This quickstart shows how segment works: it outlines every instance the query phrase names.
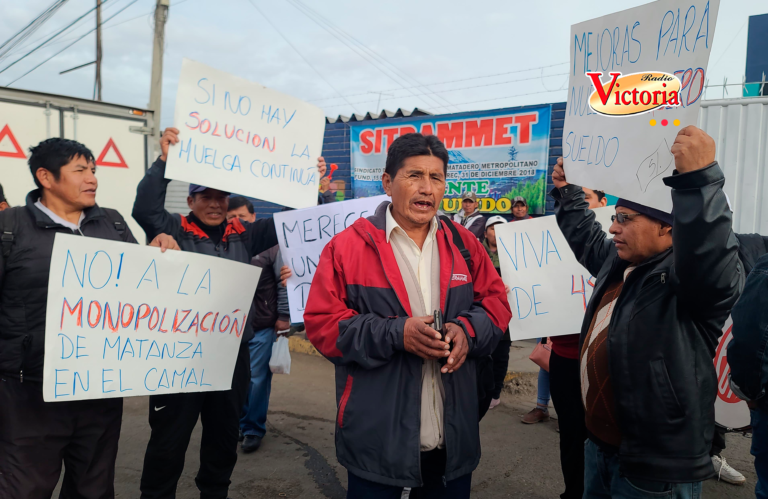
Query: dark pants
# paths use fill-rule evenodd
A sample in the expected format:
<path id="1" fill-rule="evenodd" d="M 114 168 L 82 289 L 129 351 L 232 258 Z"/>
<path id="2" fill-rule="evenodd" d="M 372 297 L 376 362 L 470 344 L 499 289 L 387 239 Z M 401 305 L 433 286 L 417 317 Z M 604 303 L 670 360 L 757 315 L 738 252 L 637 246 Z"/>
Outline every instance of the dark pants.
<path id="1" fill-rule="evenodd" d="M 755 458 L 755 468 L 757 476 L 757 482 L 755 492 L 757 499 L 768 499 L 768 412 L 759 409 L 751 410 L 752 439 L 751 448 L 751 453 Z"/>
<path id="2" fill-rule="evenodd" d="M 63 461 L 65 472 L 60 498 L 73 499 L 114 499 L 114 484 L 115 464 L 121 427 L 123 398 L 60 402 L 43 402 L 42 383 L 26 381 L 21 384 L 18 379 L 0 377 L 0 498 L 49 499 L 59 480 Z"/>
<path id="3" fill-rule="evenodd" d="M 409 499 L 468 499 L 470 495 L 471 483 L 471 473 L 448 482 L 444 482 L 444 476 L 446 461 L 446 450 L 435 450 L 428 452 L 422 452 L 421 457 L 421 472 L 424 486 L 411 489 Z M 384 485 L 363 479 L 350 472 L 348 476 L 348 486 L 347 499 L 400 499 L 403 487 Z"/>
<path id="4" fill-rule="evenodd" d="M 712 443 L 710 452 L 710 456 L 720 455 L 722 451 L 726 448 L 726 444 L 725 440 L 726 430 L 722 426 L 715 425 L 715 429 Z"/>
<path id="5" fill-rule="evenodd" d="M 504 380 L 506 377 L 509 361 L 509 355 L 511 344 L 509 333 L 507 331 L 499 342 L 492 354 L 493 364 L 494 390 L 486 395 L 480 402 L 480 408 L 479 419 L 482 419 L 487 412 L 492 399 L 499 399 L 504 385 Z"/>
<path id="6" fill-rule="evenodd" d="M 247 393 L 249 378 L 249 355 L 247 343 L 239 351 L 233 375 L 232 389 L 224 391 L 172 394 L 150 396 L 149 421 L 151 428 L 151 436 L 146 451 L 140 487 L 142 499 L 175 499 L 177 484 L 184 467 L 185 456 L 192 432 L 200 417 L 202 421 L 203 429 L 200 451 L 200 467 L 195 480 L 201 494 L 201 499 L 223 499 L 227 497 L 230 478 L 236 462 L 240 415 Z"/>
<path id="7" fill-rule="evenodd" d="M 559 497 L 566 499 L 582 497 L 584 488 L 584 445 L 587 435 L 580 383 L 579 359 L 569 359 L 559 356 L 553 350 L 550 357 L 550 389 L 552 401 L 557 412 L 560 431 L 560 455 L 561 467 L 565 484 L 565 492 Z"/>

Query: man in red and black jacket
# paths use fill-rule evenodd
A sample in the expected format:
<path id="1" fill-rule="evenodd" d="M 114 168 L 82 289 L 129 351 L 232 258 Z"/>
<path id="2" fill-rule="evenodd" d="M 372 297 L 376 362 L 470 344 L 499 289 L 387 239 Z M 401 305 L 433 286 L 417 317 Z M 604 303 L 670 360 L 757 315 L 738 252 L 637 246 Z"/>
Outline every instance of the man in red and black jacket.
<path id="1" fill-rule="evenodd" d="M 152 431 L 145 456 L 140 488 L 142 499 L 174 497 L 178 481 L 184 467 L 184 460 L 191 434 L 199 418 L 203 421 L 200 468 L 195 480 L 202 497 L 227 497 L 230 477 L 237 460 L 237 445 L 241 412 L 247 395 L 250 367 L 248 343 L 255 336 L 249 321 L 245 327 L 233 375 L 232 389 L 224 391 L 167 394 L 150 396 L 149 421 Z M 188 204 L 191 211 L 187 216 L 169 213 L 164 207 L 167 187 L 170 180 L 165 178 L 165 169 L 169 146 L 179 141 L 177 128 L 167 128 L 161 140 L 162 154 L 149 170 L 139 184 L 132 215 L 150 239 L 161 232 L 172 235 L 182 250 L 250 264 L 251 258 L 278 244 L 274 223 L 271 218 L 259 219 L 252 223 L 242 222 L 237 218 L 227 221 L 229 193 L 193 184 L 189 188 Z"/>
<path id="2" fill-rule="evenodd" d="M 308 298 L 304 318 L 308 338 L 323 355 L 336 365 L 337 424 L 336 443 L 338 461 L 349 471 L 348 497 L 399 498 L 403 487 L 414 487 L 410 497 L 469 497 L 471 475 L 480 460 L 477 372 L 478 359 L 490 356 L 512 316 L 503 284 L 482 245 L 472 233 L 455 223 L 435 217 L 444 193 L 448 153 L 437 137 L 408 134 L 397 138 L 389 148 L 382 184 L 393 203 L 383 202 L 372 217 L 358 220 L 324 247 Z M 445 320 L 444 339 L 433 327 L 433 311 L 440 310 Z M 469 267 L 454 240 L 454 232 L 470 255 Z"/>

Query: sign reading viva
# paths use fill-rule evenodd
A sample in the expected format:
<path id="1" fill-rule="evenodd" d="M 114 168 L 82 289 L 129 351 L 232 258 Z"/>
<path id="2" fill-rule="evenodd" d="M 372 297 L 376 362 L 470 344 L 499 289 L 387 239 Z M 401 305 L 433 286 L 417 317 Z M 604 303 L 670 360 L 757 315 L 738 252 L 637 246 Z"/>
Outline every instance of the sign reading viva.
<path id="1" fill-rule="evenodd" d="M 234 366 L 261 268 L 219 258 L 178 251 L 161 252 L 156 248 L 58 233 L 55 238 L 49 275 L 46 320 L 43 395 L 46 402 L 63 401 L 230 389 Z"/>
<path id="2" fill-rule="evenodd" d="M 325 123 L 324 113 L 321 109 L 263 86 L 217 70 L 197 62 L 185 59 L 182 66 L 176 102 L 175 125 L 180 131 L 180 143 L 169 151 L 166 172 L 167 177 L 256 198 L 295 208 L 303 208 L 316 205 L 319 180 L 316 169 L 317 159 L 321 154 Z"/>
<path id="3" fill-rule="evenodd" d="M 571 26 L 569 84 L 563 134 L 563 156 L 565 173 L 570 183 L 604 191 L 668 213 L 672 211 L 671 190 L 662 181 L 674 172 L 674 159 L 671 148 L 681 128 L 696 124 L 707 74 L 707 66 L 714 36 L 720 0 L 664 0 L 650 3 Z"/>

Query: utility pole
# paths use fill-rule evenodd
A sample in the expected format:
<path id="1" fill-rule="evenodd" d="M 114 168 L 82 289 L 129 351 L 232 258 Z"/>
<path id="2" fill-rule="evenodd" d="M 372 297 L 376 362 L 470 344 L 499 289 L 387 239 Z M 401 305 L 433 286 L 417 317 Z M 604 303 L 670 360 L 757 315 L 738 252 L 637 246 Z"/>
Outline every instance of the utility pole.
<path id="1" fill-rule="evenodd" d="M 98 101 L 102 101 L 101 63 L 102 59 L 101 18 L 101 10 L 102 0 L 96 0 L 96 57 L 96 69 L 95 76 L 94 99 Z"/>
<path id="2" fill-rule="evenodd" d="M 149 108 L 154 111 L 154 147 L 159 150 L 161 110 L 164 43 L 165 25 L 167 23 L 170 0 L 157 0 L 155 14 L 155 29 L 154 34 L 150 97 Z"/>

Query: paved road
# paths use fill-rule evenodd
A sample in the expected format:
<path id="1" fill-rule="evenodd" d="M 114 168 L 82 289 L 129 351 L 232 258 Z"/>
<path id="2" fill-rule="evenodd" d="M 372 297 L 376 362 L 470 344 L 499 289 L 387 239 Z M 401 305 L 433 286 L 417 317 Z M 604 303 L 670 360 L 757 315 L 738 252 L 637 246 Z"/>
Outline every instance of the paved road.
<path id="1" fill-rule="evenodd" d="M 259 452 L 247 455 L 241 454 L 231 481 L 230 498 L 316 498 L 341 499 L 345 498 L 346 472 L 335 460 L 334 437 L 335 402 L 332 365 L 323 358 L 293 353 L 292 374 L 274 376 L 267 435 Z M 555 422 L 527 426 L 520 423 L 519 416 L 530 409 L 536 398 L 530 395 L 514 395 L 504 393 L 502 405 L 491 411 L 481 423 L 483 458 L 473 477 L 473 498 L 556 498 L 562 490 L 562 481 L 559 468 L 558 443 Z M 117 468 L 116 491 L 120 498 L 138 498 L 138 486 L 144 452 L 149 435 L 146 398 L 129 398 L 126 402 Z M 741 498 L 754 497 L 755 477 L 749 452 L 749 439 L 739 435 L 729 435 L 725 457 L 748 477 L 746 487 L 736 487 L 710 480 L 706 483 L 704 497 L 721 498 Z M 201 427 L 198 423 L 187 453 L 186 467 L 179 484 L 177 498 L 182 499 L 200 497 L 193 481 L 197 468 Z"/>

